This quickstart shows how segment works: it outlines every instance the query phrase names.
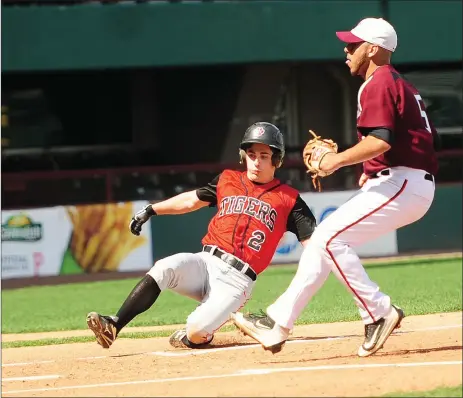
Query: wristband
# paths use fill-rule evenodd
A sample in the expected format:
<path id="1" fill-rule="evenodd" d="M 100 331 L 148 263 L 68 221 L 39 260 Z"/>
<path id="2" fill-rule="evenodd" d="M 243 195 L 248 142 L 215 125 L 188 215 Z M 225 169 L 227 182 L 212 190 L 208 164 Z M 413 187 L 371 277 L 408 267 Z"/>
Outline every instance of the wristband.
<path id="1" fill-rule="evenodd" d="M 152 205 L 148 205 L 146 209 L 146 213 L 150 216 L 155 216 L 157 215 L 156 211 L 152 208 Z"/>

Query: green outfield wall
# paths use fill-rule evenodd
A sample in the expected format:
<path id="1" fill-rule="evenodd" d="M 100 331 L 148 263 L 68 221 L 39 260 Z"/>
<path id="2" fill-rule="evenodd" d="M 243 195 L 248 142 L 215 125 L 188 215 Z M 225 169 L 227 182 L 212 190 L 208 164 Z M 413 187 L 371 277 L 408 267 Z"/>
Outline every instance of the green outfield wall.
<path id="1" fill-rule="evenodd" d="M 2 6 L 2 71 L 29 71 L 191 65 L 292 61 L 342 60 L 342 44 L 336 39 L 335 30 L 349 28 L 366 16 L 386 16 L 396 27 L 399 37 L 399 44 L 394 62 L 454 62 L 462 59 L 462 1 L 406 0 L 286 0 L 282 1 L 176 2 L 149 2 L 145 3 L 125 2 L 110 4 L 91 3 L 76 5 L 64 5 Z"/>
<path id="2" fill-rule="evenodd" d="M 442 186 L 437 188 L 435 198 L 433 204 L 425 217 L 413 224 L 402 228 L 397 231 L 398 252 L 403 253 L 422 250 L 440 250 L 445 251 L 449 250 L 462 251 L 462 185 L 453 185 L 451 186 Z"/>

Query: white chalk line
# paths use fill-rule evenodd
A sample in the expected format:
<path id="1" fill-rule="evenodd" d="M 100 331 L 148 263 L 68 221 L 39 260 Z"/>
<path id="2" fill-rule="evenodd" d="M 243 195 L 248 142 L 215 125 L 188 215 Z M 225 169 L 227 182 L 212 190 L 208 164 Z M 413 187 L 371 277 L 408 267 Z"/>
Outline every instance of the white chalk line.
<path id="1" fill-rule="evenodd" d="M 152 355 L 168 357 L 176 357 L 191 356 L 209 354 L 209 353 L 226 351 L 235 350 L 240 350 L 252 348 L 257 348 L 262 346 L 259 344 L 247 344 L 249 345 L 235 346 L 225 347 L 221 348 L 203 349 L 191 351 L 183 351 L 179 352 L 167 351 L 156 351 L 148 353 L 148 355 Z M 344 340 L 350 337 L 344 336 L 339 336 L 337 337 L 332 337 L 320 338 L 312 340 L 290 340 L 285 343 L 288 344 L 294 344 L 313 343 L 321 341 L 325 341 Z"/>
<path id="2" fill-rule="evenodd" d="M 221 348 L 220 347 L 216 348 L 196 350 L 187 350 L 178 352 L 170 351 L 154 351 L 147 354 L 164 357 L 178 357 L 202 355 L 217 352 L 236 350 L 240 350 L 252 348 L 261 347 L 261 344 L 248 344 L 248 345 L 225 347 Z M 302 340 L 288 340 L 285 344 L 305 344 L 316 343 L 322 341 L 331 341 L 350 339 L 353 336 L 339 336 L 335 337 L 327 337 Z M 397 331 L 393 334 L 404 334 L 414 332 L 436 330 L 443 330 L 457 328 L 461 328 L 463 325 L 438 326 L 434 327 L 429 327 L 407 331 Z"/>
<path id="3" fill-rule="evenodd" d="M 54 363 L 57 361 L 53 360 L 46 360 L 42 361 L 36 361 L 28 362 L 14 363 L 2 364 L 2 367 L 7 367 L 24 366 L 42 364 Z M 94 356 L 90 357 L 86 357 L 74 358 L 74 360 L 80 361 L 84 361 L 98 359 L 102 359 L 110 357 L 108 356 Z"/>
<path id="4" fill-rule="evenodd" d="M 257 343 L 258 344 L 251 344 L 239 346 L 225 347 L 220 347 L 208 349 L 194 350 L 187 350 L 178 352 L 172 351 L 155 351 L 146 353 L 145 355 L 152 355 L 166 357 L 180 357 L 196 355 L 203 355 L 209 353 L 236 350 L 240 350 L 261 347 L 261 345 Z M 285 344 L 294 344 L 313 343 L 323 341 L 345 340 L 346 339 L 352 338 L 352 336 L 340 336 L 336 337 L 326 337 L 303 340 L 288 340 Z M 404 331 L 397 331 L 393 334 L 404 334 L 414 332 L 437 330 L 445 330 L 457 328 L 461 328 L 463 324 L 454 324 L 456 325 L 438 326 L 421 328 Z M 2 367 L 23 366 L 51 363 L 57 362 L 54 360 L 48 360 L 46 361 L 37 361 L 17 363 L 2 364 Z M 96 356 L 75 358 L 75 360 L 83 361 L 99 359 L 104 359 L 112 356 L 108 355 L 106 356 Z"/>
<path id="5" fill-rule="evenodd" d="M 33 364 L 38 364 L 53 363 L 56 361 L 52 360 L 45 360 L 43 361 L 28 362 L 16 363 L 2 364 L 2 367 L 8 367 L 21 366 L 25 366 Z"/>
<path id="6" fill-rule="evenodd" d="M 438 366 L 459 365 L 463 364 L 463 361 L 444 361 L 442 362 L 428 362 L 406 363 L 384 364 L 363 364 L 341 365 L 324 365 L 309 367 L 268 368 L 254 369 L 247 369 L 237 372 L 237 374 L 248 375 L 270 374 L 280 372 L 298 372 L 303 371 L 326 370 L 338 370 L 361 369 L 373 368 L 390 367 L 410 367 L 433 366 Z"/>
<path id="7" fill-rule="evenodd" d="M 136 380 L 121 382 L 116 382 L 93 384 L 56 387 L 3 391 L 3 394 L 14 394 L 38 392 L 58 391 L 78 389 L 84 389 L 134 385 L 161 383 L 167 383 L 183 381 L 196 381 L 201 380 L 234 377 L 240 377 L 254 375 L 264 375 L 273 373 L 286 372 L 321 371 L 322 370 L 338 370 L 361 369 L 389 367 L 410 367 L 433 366 L 442 366 L 461 365 L 463 361 L 447 361 L 443 362 L 423 362 L 409 363 L 375 364 L 336 365 L 309 366 L 307 367 L 281 368 L 246 369 L 233 373 L 219 375 L 191 376 L 161 379 L 141 380 Z"/>
<path id="8" fill-rule="evenodd" d="M 62 377 L 59 375 L 42 375 L 40 376 L 24 376 L 16 377 L 2 378 L 1 380 L 2 382 L 21 381 L 26 381 L 41 380 L 52 379 L 56 379 Z"/>

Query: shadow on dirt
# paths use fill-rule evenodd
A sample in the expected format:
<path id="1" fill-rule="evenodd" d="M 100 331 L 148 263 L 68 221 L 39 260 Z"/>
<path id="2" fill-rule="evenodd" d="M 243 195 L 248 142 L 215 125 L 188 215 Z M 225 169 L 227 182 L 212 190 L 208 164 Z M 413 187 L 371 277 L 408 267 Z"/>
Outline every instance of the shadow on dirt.
<path id="1" fill-rule="evenodd" d="M 119 354 L 109 355 L 108 358 L 118 358 L 129 357 L 138 356 L 142 356 L 147 354 L 147 352 L 141 352 L 137 353 L 133 353 L 123 354 Z"/>
<path id="2" fill-rule="evenodd" d="M 201 349 L 218 349 L 232 347 L 250 346 L 254 346 L 258 347 L 260 343 L 254 342 L 222 342 L 224 343 L 211 344 L 203 348 L 198 348 Z"/>
<path id="3" fill-rule="evenodd" d="M 451 351 L 462 350 L 463 346 L 443 346 L 445 347 L 426 348 L 420 349 L 404 350 L 396 351 L 388 353 L 380 354 L 380 356 L 393 356 L 397 355 L 414 354 L 428 353 L 432 352 L 447 351 Z"/>
<path id="4" fill-rule="evenodd" d="M 388 357 L 401 356 L 409 354 L 421 354 L 433 352 L 449 351 L 453 351 L 462 350 L 463 346 L 454 345 L 456 346 L 448 346 L 429 348 L 416 349 L 406 350 L 401 350 L 390 352 L 382 352 L 380 351 L 373 356 L 375 357 Z M 361 360 L 355 353 L 350 355 L 325 357 L 315 358 L 303 358 L 296 360 L 290 360 L 260 361 L 259 363 L 263 364 L 278 363 L 276 364 L 289 363 L 303 363 L 321 361 L 325 361 L 339 359 L 348 359 L 357 358 Z"/>
<path id="5" fill-rule="evenodd" d="M 216 342 L 215 344 L 211 344 L 197 349 L 213 349 L 211 348 L 217 349 L 230 347 L 249 346 L 254 346 L 258 347 L 260 344 L 255 341 L 244 342 L 240 341 L 226 341 L 222 342 Z M 306 337 L 296 337 L 288 339 L 288 342 L 295 341 L 302 341 L 306 342 L 322 340 L 335 340 L 348 338 L 355 337 L 362 337 L 362 335 L 343 335 L 341 336 L 328 336 Z"/>
<path id="6" fill-rule="evenodd" d="M 302 341 L 323 340 L 339 340 L 347 338 L 358 337 L 363 337 L 363 335 L 357 334 L 351 334 L 351 335 L 331 336 L 327 336 L 307 337 L 296 337 L 288 339 L 288 343 L 290 341 Z"/>

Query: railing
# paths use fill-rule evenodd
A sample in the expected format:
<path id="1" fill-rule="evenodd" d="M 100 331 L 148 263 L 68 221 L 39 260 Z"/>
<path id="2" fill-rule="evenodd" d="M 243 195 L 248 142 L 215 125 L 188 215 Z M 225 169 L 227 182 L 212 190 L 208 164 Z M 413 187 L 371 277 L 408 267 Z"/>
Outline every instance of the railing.
<path id="1" fill-rule="evenodd" d="M 120 3 L 176 3 L 196 1 L 197 0 L 2 0 L 2 4 L 7 5 L 32 5 L 30 4 L 39 5 L 70 5 L 89 4 L 87 3 L 95 4 L 99 3 L 103 5 L 108 5 Z M 230 0 L 199 0 L 204 3 L 215 2 L 224 2 Z M 251 0 L 253 1 L 264 1 L 262 0 Z M 244 1 L 242 0 L 234 0 L 237 1 Z M 306 0 L 298 0 L 301 1 L 308 1 Z M 250 0 L 244 0 L 249 2 Z"/>
<path id="2" fill-rule="evenodd" d="M 139 167 L 128 167 L 112 169 L 74 170 L 2 173 L 2 208 L 21 208 L 67 204 L 82 204 L 146 199 L 153 200 L 159 200 L 206 184 L 210 181 L 225 168 L 240 169 L 240 165 L 236 163 L 230 164 L 204 164 Z M 304 169 L 300 162 L 288 161 L 290 166 Z"/>
<path id="3" fill-rule="evenodd" d="M 89 3 L 100 3 L 106 5 L 114 4 L 119 3 L 180 3 L 184 2 L 186 3 L 194 1 L 198 2 L 198 0 L 2 0 L 2 4 L 9 5 L 13 4 L 17 5 L 26 4 L 49 5 L 73 5 Z M 207 3 L 214 2 L 218 3 L 223 2 L 228 2 L 231 0 L 199 0 L 200 2 Z M 255 1 L 253 2 L 265 1 L 269 1 L 267 0 L 235 0 L 236 2 Z M 301 1 L 311 1 L 309 0 L 298 0 Z M 379 0 L 385 2 L 389 0 Z"/>
<path id="4" fill-rule="evenodd" d="M 70 204 L 98 203 L 145 199 L 150 200 L 160 200 L 206 184 L 224 169 L 240 169 L 240 165 L 234 163 L 230 164 L 204 164 L 163 166 L 63 171 L 46 171 L 2 173 L 2 209 L 41 207 Z M 437 183 L 463 182 L 463 149 L 439 151 L 440 172 L 437 177 Z M 277 177 L 301 191 L 309 191 L 314 190 L 301 159 L 286 159 L 283 168 L 277 171 Z M 344 168 L 323 181 L 323 190 L 332 190 L 355 189 L 360 171 L 359 167 Z"/>

